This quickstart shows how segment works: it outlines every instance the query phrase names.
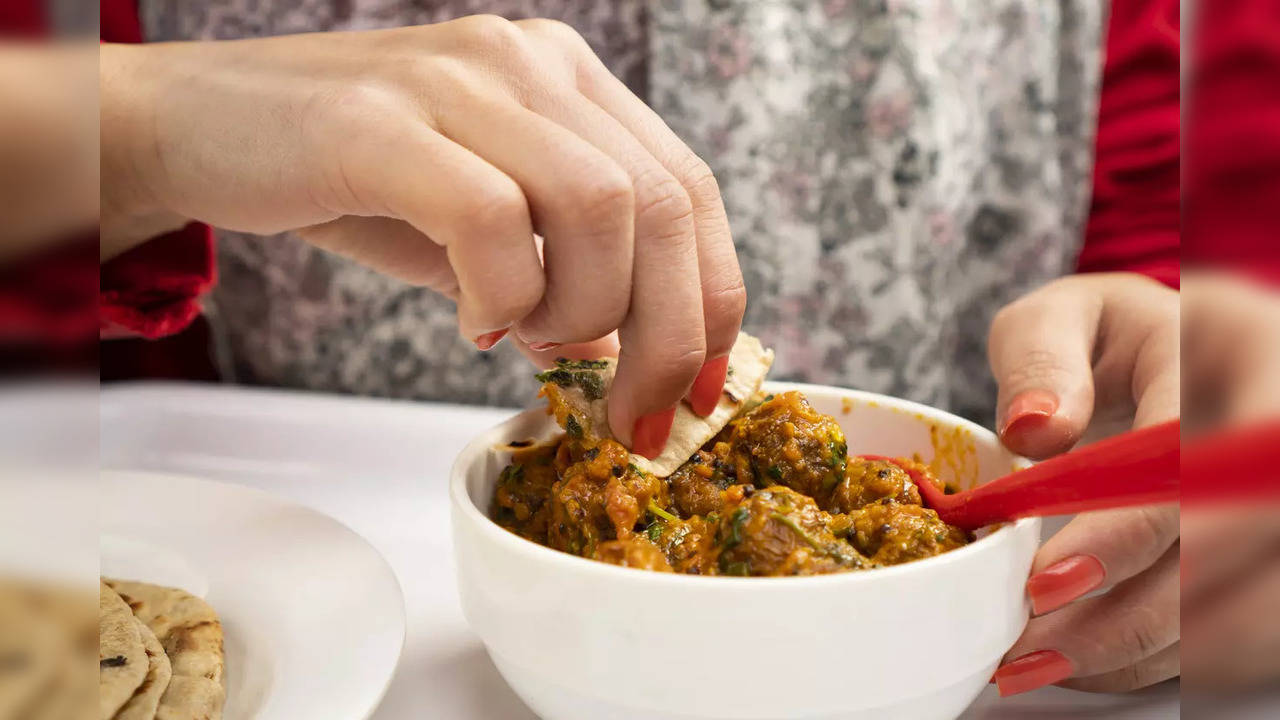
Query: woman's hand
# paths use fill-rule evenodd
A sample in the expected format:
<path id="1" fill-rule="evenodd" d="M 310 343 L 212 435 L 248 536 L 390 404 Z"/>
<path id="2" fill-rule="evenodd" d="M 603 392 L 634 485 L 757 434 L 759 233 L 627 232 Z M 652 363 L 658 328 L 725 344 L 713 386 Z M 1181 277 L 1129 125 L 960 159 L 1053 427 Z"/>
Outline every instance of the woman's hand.
<path id="1" fill-rule="evenodd" d="M 1003 442 L 1014 451 L 1033 458 L 1043 458 L 1071 449 L 1093 422 L 1123 418 L 1137 428 L 1179 417 L 1179 294 L 1142 276 L 1126 274 L 1077 275 L 1057 281 L 1005 307 L 994 320 L 989 339 L 989 358 L 999 386 L 998 423 Z M 1179 512 L 1177 506 L 1155 506 L 1080 514 L 1047 542 L 1036 555 L 1027 587 L 1035 614 L 994 677 L 1003 696 L 1054 684 L 1091 691 L 1123 691 L 1145 686 L 1179 674 Z M 1091 591 L 1109 586 L 1107 593 L 1080 600 Z"/>
<path id="2" fill-rule="evenodd" d="M 708 413 L 718 397 L 746 303 L 741 276 L 717 184 L 709 168 L 609 72 L 574 31 L 559 22 L 476 16 L 436 25 L 370 32 L 315 34 L 233 42 L 106 46 L 102 50 L 103 241 L 123 248 L 160 226 L 194 219 L 236 230 L 267 234 L 296 229 L 311 242 L 413 283 L 426 285 L 456 300 L 461 332 L 486 350 L 510 330 L 535 362 L 566 354 L 617 351 L 619 364 L 610 404 L 611 429 L 637 452 L 655 456 L 666 442 L 672 408 L 688 392 L 694 408 Z"/>
<path id="3" fill-rule="evenodd" d="M 1280 621 L 1275 612 L 1280 593 L 1280 504 L 1275 493 L 1280 474 L 1275 466 L 1253 466 L 1252 477 L 1240 478 L 1226 472 L 1207 481 L 1233 491 L 1219 502 L 1188 506 L 1182 518 L 1183 575 L 1182 582 L 1182 690 L 1185 696 L 1204 691 L 1219 693 L 1274 682 L 1280 677 Z M 1263 427 L 1280 419 L 1280 292 L 1259 283 L 1220 272 L 1184 271 L 1182 286 L 1184 356 L 1183 393 L 1190 421 L 1184 421 L 1185 449 L 1196 450 L 1200 431 L 1231 433 Z M 1186 478 L 1189 485 L 1205 478 Z M 1239 493 L 1246 487 L 1252 495 Z"/>

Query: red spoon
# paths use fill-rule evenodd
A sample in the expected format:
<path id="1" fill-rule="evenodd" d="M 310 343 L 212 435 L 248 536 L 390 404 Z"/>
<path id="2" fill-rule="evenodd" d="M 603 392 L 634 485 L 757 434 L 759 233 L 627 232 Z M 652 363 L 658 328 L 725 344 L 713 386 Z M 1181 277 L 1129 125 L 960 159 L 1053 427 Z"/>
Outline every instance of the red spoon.
<path id="1" fill-rule="evenodd" d="M 1180 492 L 1179 459 L 1180 421 L 1175 421 L 1124 433 L 1064 454 L 965 491 L 949 495 L 915 469 L 903 466 L 918 487 L 925 506 L 935 510 L 946 523 L 968 530 L 1024 517 L 1058 515 L 1094 510 L 1178 501 Z M 868 459 L 896 462 L 891 457 L 864 455 Z"/>

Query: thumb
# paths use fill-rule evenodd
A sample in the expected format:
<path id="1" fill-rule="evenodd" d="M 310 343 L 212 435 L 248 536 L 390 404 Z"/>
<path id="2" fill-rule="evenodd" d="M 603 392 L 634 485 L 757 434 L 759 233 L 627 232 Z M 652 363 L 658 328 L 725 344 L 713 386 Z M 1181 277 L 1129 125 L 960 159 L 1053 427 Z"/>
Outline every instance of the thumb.
<path id="1" fill-rule="evenodd" d="M 1101 310 L 1101 300 L 1068 279 L 1048 285 L 1003 308 L 993 320 L 988 342 L 989 360 L 999 388 L 997 403 L 997 428 L 1005 444 L 1012 450 L 1032 458 L 1042 458 L 1066 451 L 1076 443 L 1087 426 L 1093 412 L 1094 394 L 1092 358 Z"/>

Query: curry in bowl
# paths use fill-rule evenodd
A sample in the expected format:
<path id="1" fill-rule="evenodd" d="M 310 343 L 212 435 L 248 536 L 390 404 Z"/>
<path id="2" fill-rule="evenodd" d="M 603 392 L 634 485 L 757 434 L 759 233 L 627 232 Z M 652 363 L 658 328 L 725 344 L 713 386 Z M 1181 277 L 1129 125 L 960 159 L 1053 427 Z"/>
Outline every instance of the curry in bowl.
<path id="1" fill-rule="evenodd" d="M 603 429 L 601 408 L 611 375 L 607 362 L 559 362 L 557 368 L 541 375 L 550 410 L 566 433 L 551 442 L 513 442 L 510 463 L 501 471 L 492 498 L 490 515 L 499 525 L 535 543 L 578 556 L 627 567 L 699 575 L 752 576 L 818 575 L 887 566 L 941 554 L 972 541 L 968 533 L 945 523 L 922 503 L 916 480 L 942 485 L 924 464 L 912 459 L 881 460 L 848 456 L 845 434 L 834 418 L 816 411 L 799 391 L 763 396 L 757 391 L 772 354 L 762 363 L 737 362 L 736 367 L 759 377 L 727 382 L 723 423 L 689 420 L 689 432 L 677 425 L 668 446 L 686 444 L 700 432 L 714 432 L 664 478 L 661 458 L 651 463 L 630 453 Z"/>

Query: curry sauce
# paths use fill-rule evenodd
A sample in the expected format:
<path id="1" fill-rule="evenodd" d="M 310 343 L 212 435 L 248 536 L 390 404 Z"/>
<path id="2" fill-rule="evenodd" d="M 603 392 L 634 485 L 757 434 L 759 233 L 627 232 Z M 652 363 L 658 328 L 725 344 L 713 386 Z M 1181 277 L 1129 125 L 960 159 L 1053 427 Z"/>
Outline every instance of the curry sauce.
<path id="1" fill-rule="evenodd" d="M 503 527 L 534 542 L 572 554 L 627 567 L 699 575 L 768 576 L 828 574 L 891 565 L 940 554 L 969 543 L 970 535 L 941 521 L 934 511 L 922 506 L 919 490 L 903 467 L 910 464 L 926 481 L 937 482 L 925 466 L 908 460 L 890 462 L 848 456 L 845 435 L 835 419 L 816 411 L 799 391 L 768 396 L 735 419 L 668 478 L 655 477 L 629 462 L 629 452 L 617 441 L 567 433 L 558 443 L 518 450 L 498 479 L 490 514 Z"/>

